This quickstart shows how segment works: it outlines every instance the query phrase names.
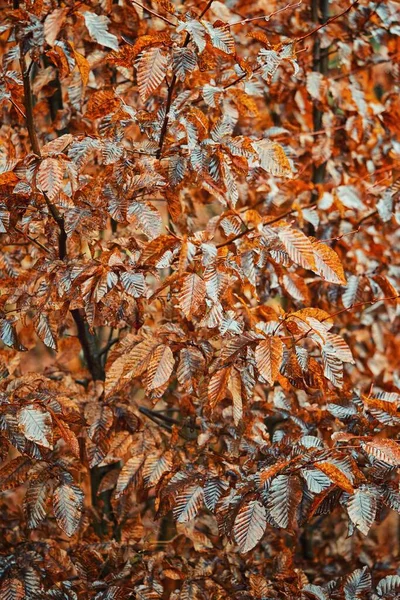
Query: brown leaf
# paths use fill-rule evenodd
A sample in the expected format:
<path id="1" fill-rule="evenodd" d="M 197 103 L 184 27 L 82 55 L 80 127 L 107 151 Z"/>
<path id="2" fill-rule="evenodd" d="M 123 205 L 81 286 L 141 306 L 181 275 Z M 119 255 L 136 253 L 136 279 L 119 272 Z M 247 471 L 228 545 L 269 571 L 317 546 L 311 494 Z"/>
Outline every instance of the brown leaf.
<path id="1" fill-rule="evenodd" d="M 331 463 L 327 462 L 321 462 L 313 464 L 315 467 L 324 473 L 330 478 L 332 482 L 345 491 L 350 494 L 354 494 L 354 488 L 352 483 L 346 475 L 335 465 Z"/>
<path id="2" fill-rule="evenodd" d="M 175 362 L 171 348 L 165 345 L 160 345 L 152 353 L 148 368 L 147 379 L 147 389 L 152 390 L 160 387 L 167 383 L 172 373 Z"/>
<path id="3" fill-rule="evenodd" d="M 396 467 L 400 466 L 400 445 L 395 440 L 387 439 L 375 439 L 371 441 L 364 444 L 363 445 L 364 450 L 369 454 L 380 460 Z"/>
<path id="4" fill-rule="evenodd" d="M 37 183 L 39 189 L 47 194 L 50 200 L 56 198 L 61 189 L 63 180 L 63 170 L 59 160 L 52 158 L 45 158 L 40 164 L 37 173 Z"/>
<path id="5" fill-rule="evenodd" d="M 284 347 L 282 341 L 277 337 L 270 337 L 258 343 L 256 347 L 255 354 L 257 368 L 260 374 L 267 380 L 270 385 L 273 385 L 279 373 L 283 357 L 283 351 Z"/>
<path id="6" fill-rule="evenodd" d="M 195 272 L 184 276 L 179 298 L 180 309 L 181 308 L 187 319 L 192 320 L 194 316 L 203 310 L 205 301 L 206 291 L 205 283 Z"/>

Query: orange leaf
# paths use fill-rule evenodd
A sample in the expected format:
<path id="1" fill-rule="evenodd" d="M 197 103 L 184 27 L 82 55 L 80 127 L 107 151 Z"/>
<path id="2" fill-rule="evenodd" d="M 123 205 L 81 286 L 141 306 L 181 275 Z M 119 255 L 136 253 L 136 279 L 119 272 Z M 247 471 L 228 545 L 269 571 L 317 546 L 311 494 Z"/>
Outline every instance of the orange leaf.
<path id="1" fill-rule="evenodd" d="M 351 494 L 355 493 L 354 492 L 354 488 L 349 478 L 335 465 L 331 463 L 327 462 L 322 462 L 318 463 L 315 463 L 315 467 L 324 473 L 330 478 L 332 482 L 345 491 Z"/>

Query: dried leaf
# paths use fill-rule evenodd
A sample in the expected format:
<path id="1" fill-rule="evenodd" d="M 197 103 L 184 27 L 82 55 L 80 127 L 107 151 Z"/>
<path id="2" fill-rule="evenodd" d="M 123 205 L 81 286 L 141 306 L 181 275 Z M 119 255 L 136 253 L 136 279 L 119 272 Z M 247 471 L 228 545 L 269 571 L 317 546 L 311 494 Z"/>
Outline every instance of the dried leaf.
<path id="1" fill-rule="evenodd" d="M 185 276 L 183 279 L 179 300 L 180 307 L 188 320 L 192 320 L 195 315 L 203 310 L 206 291 L 205 283 L 196 273 L 192 273 Z"/>
<path id="2" fill-rule="evenodd" d="M 301 231 L 293 229 L 289 227 L 283 227 L 278 229 L 278 235 L 285 248 L 285 249 L 292 261 L 306 269 L 315 270 L 315 260 L 313 247 L 310 239 L 301 232 Z"/>
<path id="3" fill-rule="evenodd" d="M 363 487 L 355 490 L 354 494 L 350 496 L 347 505 L 347 510 L 351 520 L 358 529 L 365 535 L 367 535 L 371 526 L 375 519 L 377 508 L 376 496 L 367 488 Z"/>
<path id="4" fill-rule="evenodd" d="M 259 342 L 256 347 L 255 354 L 257 368 L 260 374 L 267 380 L 270 385 L 273 385 L 277 378 L 282 363 L 283 355 L 283 342 L 277 337 L 271 337 Z"/>
<path id="5" fill-rule="evenodd" d="M 159 86 L 165 78 L 168 62 L 167 58 L 162 49 L 158 47 L 155 47 L 144 50 L 139 56 L 136 65 L 139 91 L 141 99 L 145 102 Z"/>
<path id="6" fill-rule="evenodd" d="M 203 488 L 196 484 L 194 484 L 187 487 L 176 496 L 173 512 L 174 518 L 180 523 L 186 522 L 192 520 L 197 514 L 203 504 L 204 499 Z"/>
<path id="7" fill-rule="evenodd" d="M 32 468 L 32 464 L 30 460 L 24 456 L 18 456 L 7 463 L 0 469 L 0 486 L 3 491 L 17 487 L 27 480 L 30 469 Z"/>
<path id="8" fill-rule="evenodd" d="M 350 574 L 346 579 L 344 588 L 345 600 L 354 600 L 363 596 L 365 592 L 370 591 L 372 582 L 370 572 L 367 566 L 366 566 L 361 569 L 357 569 Z"/>
<path id="9" fill-rule="evenodd" d="M 251 499 L 242 505 L 235 519 L 233 530 L 234 537 L 239 546 L 241 552 L 246 553 L 253 549 L 259 542 L 263 536 L 266 528 L 266 510 L 259 500 L 255 499 Z"/>
<path id="10" fill-rule="evenodd" d="M 299 479 L 297 477 L 285 475 L 279 475 L 274 478 L 268 491 L 268 509 L 275 522 L 282 528 L 293 528 L 295 519 L 295 512 L 300 501 L 302 493 Z"/>
<path id="11" fill-rule="evenodd" d="M 314 466 L 321 471 L 327 475 L 333 483 L 345 491 L 350 494 L 354 494 L 354 488 L 352 483 L 348 477 L 335 465 L 329 462 L 317 462 Z"/>
<path id="12" fill-rule="evenodd" d="M 49 498 L 49 486 L 47 481 L 43 481 L 39 480 L 33 480 L 30 484 L 26 493 L 24 501 L 25 510 L 27 515 L 27 523 L 29 528 L 34 529 L 43 521 L 46 516 L 47 511 L 46 509 Z"/>
<path id="13" fill-rule="evenodd" d="M 59 160 L 54 158 L 46 158 L 41 161 L 37 174 L 37 180 L 38 188 L 43 192 L 47 194 L 50 200 L 56 198 L 61 189 L 63 180 L 63 170 Z"/>
<path id="14" fill-rule="evenodd" d="M 150 390 L 158 388 L 167 383 L 172 373 L 175 361 L 171 349 L 165 345 L 159 345 L 154 351 L 151 356 L 148 368 L 147 381 L 147 388 Z"/>
<path id="15" fill-rule="evenodd" d="M 72 537 L 78 528 L 80 523 L 84 497 L 82 490 L 77 485 L 64 483 L 55 488 L 53 499 L 53 506 L 54 512 L 58 525 L 68 537 Z"/>
<path id="16" fill-rule="evenodd" d="M 317 240 L 313 240 L 312 245 L 314 253 L 315 265 L 315 272 L 319 274 L 324 280 L 328 282 L 342 285 L 346 285 L 346 279 L 344 273 L 343 267 L 337 254 L 334 250 L 325 244 Z"/>
<path id="17" fill-rule="evenodd" d="M 144 461 L 145 457 L 140 454 L 129 459 L 124 465 L 119 475 L 116 488 L 116 496 L 117 498 L 124 494 L 129 486 L 134 480 L 136 475 L 141 467 Z"/>
<path id="18" fill-rule="evenodd" d="M 253 143 L 252 146 L 256 151 L 259 158 L 261 167 L 268 173 L 274 176 L 292 178 L 292 169 L 289 161 L 281 145 L 278 143 L 268 139 L 264 139 Z"/>
<path id="19" fill-rule="evenodd" d="M 25 407 L 20 410 L 18 416 L 18 421 L 22 432 L 26 438 L 46 448 L 52 449 L 53 445 L 52 420 L 50 414 L 39 406 L 31 404 Z"/>
<path id="20" fill-rule="evenodd" d="M 387 439 L 375 439 L 371 441 L 363 444 L 363 449 L 370 455 L 374 457 L 379 460 L 391 465 L 398 467 L 400 466 L 400 445 L 395 440 Z"/>
<path id="21" fill-rule="evenodd" d="M 83 14 L 86 26 L 91 37 L 98 43 L 106 47 L 114 50 L 118 50 L 118 40 L 116 36 L 108 32 L 108 25 L 110 21 L 105 15 L 99 15 L 86 11 Z"/>

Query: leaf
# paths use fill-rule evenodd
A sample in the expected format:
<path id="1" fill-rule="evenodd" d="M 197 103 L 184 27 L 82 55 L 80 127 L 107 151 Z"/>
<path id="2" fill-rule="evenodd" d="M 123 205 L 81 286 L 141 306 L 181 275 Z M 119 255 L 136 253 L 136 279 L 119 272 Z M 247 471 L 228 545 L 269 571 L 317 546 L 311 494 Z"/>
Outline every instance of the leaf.
<path id="1" fill-rule="evenodd" d="M 98 15 L 89 11 L 85 11 L 83 14 L 86 26 L 91 37 L 98 43 L 113 50 L 118 50 L 118 38 L 113 34 L 109 33 L 107 27 L 110 20 L 104 15 Z"/>
<path id="2" fill-rule="evenodd" d="M 324 352 L 329 353 L 336 356 L 340 360 L 344 362 L 348 362 L 354 364 L 354 360 L 350 349 L 348 345 L 341 336 L 328 332 L 326 335 L 326 342 L 323 346 Z"/>
<path id="3" fill-rule="evenodd" d="M 396 443 L 396 441 L 389 439 L 375 439 L 371 441 L 363 444 L 363 449 L 369 454 L 373 456 L 377 459 L 388 464 L 396 467 L 400 467 L 400 444 Z"/>
<path id="4" fill-rule="evenodd" d="M 52 449 L 53 444 L 52 420 L 49 413 L 40 407 L 32 404 L 21 409 L 18 414 L 18 422 L 22 432 L 26 438 L 46 448 Z"/>
<path id="5" fill-rule="evenodd" d="M 5 319 L 0 319 L 0 337 L 2 341 L 5 345 L 22 351 L 26 350 L 21 344 L 20 346 L 15 329 L 13 325 L 9 320 Z"/>
<path id="6" fill-rule="evenodd" d="M 345 491 L 350 494 L 354 494 L 354 488 L 349 478 L 335 465 L 329 462 L 317 462 L 314 466 L 321 471 L 327 475 L 333 483 Z"/>
<path id="7" fill-rule="evenodd" d="M 53 506 L 54 512 L 58 525 L 68 537 L 73 536 L 79 526 L 83 507 L 84 494 L 80 488 L 76 485 L 63 483 L 56 488 L 53 497 Z"/>
<path id="8" fill-rule="evenodd" d="M 26 493 L 24 501 L 25 510 L 27 515 L 27 520 L 28 528 L 33 529 L 37 527 L 42 522 L 46 516 L 47 511 L 46 508 L 49 497 L 49 485 L 47 481 L 44 481 L 40 480 L 33 480 L 30 484 Z"/>
<path id="9" fill-rule="evenodd" d="M 172 373 L 175 362 L 171 348 L 165 345 L 160 345 L 152 353 L 148 368 L 147 381 L 147 388 L 150 390 L 158 388 L 167 383 Z"/>
<path id="10" fill-rule="evenodd" d="M 292 529 L 294 526 L 297 507 L 301 499 L 302 493 L 299 479 L 295 476 L 279 475 L 274 478 L 268 491 L 267 502 L 267 507 L 272 517 L 279 527 Z"/>
<path id="11" fill-rule="evenodd" d="M 150 487 L 156 485 L 164 473 L 170 470 L 172 466 L 172 454 L 169 450 L 160 456 L 157 454 L 153 454 L 147 457 L 144 464 L 143 469 L 143 477 L 146 487 Z"/>
<path id="12" fill-rule="evenodd" d="M 266 528 L 266 510 L 259 500 L 255 499 L 252 499 L 243 503 L 235 519 L 233 527 L 233 532 L 235 539 L 239 546 L 241 552 L 246 553 L 253 549 L 259 542 L 263 536 Z"/>
<path id="13" fill-rule="evenodd" d="M 116 433 L 112 439 L 106 456 L 103 460 L 98 466 L 103 466 L 117 462 L 119 462 L 127 453 L 132 445 L 132 436 L 129 432 L 125 431 L 121 431 Z"/>
<path id="14" fill-rule="evenodd" d="M 228 388 L 232 396 L 233 404 L 233 414 L 234 422 L 235 426 L 238 426 L 243 416 L 242 386 L 242 383 L 240 375 L 238 371 L 234 369 L 235 370 L 231 370 L 230 375 L 228 382 Z"/>
<path id="15" fill-rule="evenodd" d="M 44 34 L 46 42 L 51 46 L 53 46 L 62 27 L 65 21 L 66 17 L 68 13 L 68 8 L 58 8 L 49 13 L 46 18 L 44 22 Z"/>
<path id="16" fill-rule="evenodd" d="M 374 494 L 366 488 L 362 488 L 356 489 L 353 495 L 349 499 L 347 505 L 347 510 L 351 520 L 354 524 L 364 535 L 368 534 L 369 530 L 375 519 L 377 508 L 377 502 Z"/>
<path id="17" fill-rule="evenodd" d="M 258 371 L 268 383 L 272 386 L 276 380 L 279 373 L 283 357 L 283 351 L 284 347 L 282 341 L 277 337 L 271 337 L 261 341 L 256 347 L 255 354 L 256 363 Z"/>
<path id="18" fill-rule="evenodd" d="M 367 566 L 366 566 L 361 569 L 357 569 L 354 571 L 346 578 L 344 588 L 345 600 L 354 600 L 360 597 L 365 592 L 369 591 L 371 588 L 372 581 L 370 572 Z"/>
<path id="19" fill-rule="evenodd" d="M 37 180 L 38 188 L 43 192 L 47 194 L 50 200 L 54 200 L 60 191 L 62 186 L 63 178 L 63 170 L 60 162 L 58 159 L 49 157 L 41 161 L 37 173 Z"/>
<path id="20" fill-rule="evenodd" d="M 164 79 L 167 71 L 168 61 L 166 56 L 161 48 L 157 47 L 153 47 L 142 51 L 137 60 L 136 63 L 138 86 L 140 97 L 144 103 L 159 86 Z"/>
<path id="21" fill-rule="evenodd" d="M 261 166 L 266 172 L 274 176 L 292 178 L 292 169 L 289 161 L 281 145 L 278 143 L 268 139 L 263 139 L 252 143 L 252 147 L 256 150 Z"/>
<path id="22" fill-rule="evenodd" d="M 262 76 L 265 80 L 270 81 L 277 70 L 280 64 L 281 60 L 279 53 L 272 49 L 268 49 L 262 48 L 257 58 L 257 62 L 258 62 L 262 69 Z"/>
<path id="23" fill-rule="evenodd" d="M 313 99 L 318 101 L 322 101 L 326 94 L 327 89 L 327 85 L 326 80 L 323 74 L 316 71 L 312 71 L 307 74 L 306 89 Z"/>
<path id="24" fill-rule="evenodd" d="M 24 586 L 20 580 L 16 578 L 6 578 L 1 582 L 0 593 L 0 600 L 24 600 L 26 597 Z"/>
<path id="25" fill-rule="evenodd" d="M 330 487 L 332 483 L 329 477 L 325 473 L 320 471 L 316 469 L 302 469 L 301 473 L 305 479 L 308 487 L 311 492 L 318 494 Z"/>
<path id="26" fill-rule="evenodd" d="M 74 140 L 74 136 L 70 134 L 65 134 L 52 140 L 44 145 L 41 150 L 42 155 L 47 156 L 51 156 L 55 157 L 66 149 Z"/>
<path id="27" fill-rule="evenodd" d="M 35 320 L 35 329 L 39 337 L 43 342 L 46 346 L 54 350 L 57 350 L 57 344 L 56 339 L 51 329 L 48 317 L 44 312 L 40 312 Z"/>
<path id="28" fill-rule="evenodd" d="M 88 60 L 80 53 L 76 50 L 70 41 L 73 51 L 73 55 L 81 77 L 82 83 L 84 87 L 88 84 L 91 67 Z"/>
<path id="29" fill-rule="evenodd" d="M 233 54 L 235 50 L 235 45 L 234 40 L 231 33 L 229 29 L 225 27 L 217 27 L 210 25 L 212 24 L 204 20 L 204 26 L 206 27 L 208 35 L 210 36 L 211 43 L 214 47 L 223 52 L 227 54 Z"/>
<path id="30" fill-rule="evenodd" d="M 192 38 L 198 49 L 199 53 L 203 52 L 206 46 L 205 37 L 205 29 L 203 25 L 199 21 L 192 19 L 187 20 L 189 21 L 179 23 L 178 27 L 176 29 L 177 33 L 185 31 L 189 33 Z"/>
<path id="31" fill-rule="evenodd" d="M 174 518 L 180 523 L 186 522 L 192 520 L 197 514 L 203 504 L 204 499 L 203 488 L 197 484 L 193 484 L 183 489 L 185 490 L 179 492 L 175 499 L 173 511 Z"/>
<path id="32" fill-rule="evenodd" d="M 144 202 L 131 202 L 127 211 L 128 220 L 133 223 L 140 230 L 150 239 L 153 239 L 159 236 L 161 232 L 162 222 L 160 214 L 157 209 L 156 209 L 148 203 Z"/>
<path id="33" fill-rule="evenodd" d="M 188 346 L 180 350 L 180 359 L 177 371 L 177 377 L 179 382 L 187 391 L 192 392 L 195 390 L 196 383 L 203 373 L 205 366 L 205 360 L 201 351 L 194 347 Z"/>
<path id="34" fill-rule="evenodd" d="M 278 473 L 288 466 L 291 462 L 288 460 L 278 460 L 275 464 L 267 466 L 266 468 L 262 468 L 259 472 L 258 475 L 261 483 L 264 484 L 267 482 Z"/>
<path id="35" fill-rule="evenodd" d="M 313 595 L 317 600 L 328 600 L 331 598 L 330 597 L 326 591 L 320 586 L 319 586 L 312 584 L 307 584 L 307 585 L 303 587 L 303 591 Z"/>
<path id="36" fill-rule="evenodd" d="M 146 286 L 144 277 L 145 276 L 141 273 L 122 272 L 120 276 L 121 283 L 126 292 L 135 298 L 138 298 L 145 295 Z"/>
<path id="37" fill-rule="evenodd" d="M 346 279 L 344 273 L 343 267 L 337 254 L 334 250 L 325 244 L 317 240 L 312 240 L 312 245 L 314 253 L 315 265 L 315 272 L 321 276 L 325 281 L 336 284 L 346 285 Z"/>
<path id="38" fill-rule="evenodd" d="M 140 454 L 129 459 L 124 465 L 119 475 L 118 479 L 115 493 L 117 498 L 121 497 L 125 492 L 129 486 L 133 481 L 135 477 L 143 463 L 145 458 L 143 455 Z"/>
<path id="39" fill-rule="evenodd" d="M 303 233 L 290 227 L 282 227 L 278 229 L 278 235 L 285 249 L 292 261 L 306 269 L 315 270 L 315 263 L 313 247 L 309 238 Z"/>
<path id="40" fill-rule="evenodd" d="M 100 444 L 107 436 L 112 425 L 114 416 L 111 407 L 100 402 L 96 401 L 88 404 L 85 410 L 85 415 L 87 419 L 89 427 L 88 431 L 88 435 L 94 444 Z"/>
<path id="41" fill-rule="evenodd" d="M 6 233 L 8 230 L 10 223 L 10 212 L 9 212 L 4 204 L 0 202 L 0 233 Z"/>
<path id="42" fill-rule="evenodd" d="M 197 65 L 196 54 L 189 48 L 177 48 L 173 50 L 172 59 L 172 68 L 178 80 L 184 82 L 187 75 L 193 72 Z"/>
<path id="43" fill-rule="evenodd" d="M 215 408 L 216 404 L 226 397 L 227 393 L 227 384 L 231 369 L 229 367 L 227 368 L 218 369 L 211 377 L 208 386 L 208 398 L 210 402 L 211 408 Z"/>
<path id="44" fill-rule="evenodd" d="M 360 288 L 361 278 L 358 276 L 353 275 L 348 278 L 347 285 L 343 292 L 342 297 L 343 306 L 346 308 L 349 308 L 360 301 L 362 293 L 361 286 Z"/>
<path id="45" fill-rule="evenodd" d="M 218 502 L 221 496 L 226 489 L 227 486 L 226 483 L 217 478 L 213 478 L 211 479 L 207 479 L 204 486 L 204 501 L 206 508 L 212 512 L 214 512 Z"/>
<path id="46" fill-rule="evenodd" d="M 26 481 L 29 472 L 32 467 L 31 460 L 23 456 L 18 456 L 7 463 L 0 469 L 0 489 L 3 491 L 17 487 Z"/>
<path id="47" fill-rule="evenodd" d="M 322 352 L 322 356 L 324 367 L 324 375 L 337 387 L 343 387 L 343 366 L 342 362 L 330 348 L 327 350 L 323 346 Z"/>
<path id="48" fill-rule="evenodd" d="M 400 591 L 400 575 L 388 575 L 380 580 L 376 588 L 376 593 L 377 591 L 378 596 L 385 598 L 395 598 L 395 593 Z"/>
<path id="49" fill-rule="evenodd" d="M 203 308 L 206 294 L 206 288 L 204 280 L 194 273 L 190 273 L 184 277 L 179 297 L 179 304 L 181 309 L 188 320 L 192 320 L 194 316 L 200 312 Z"/>

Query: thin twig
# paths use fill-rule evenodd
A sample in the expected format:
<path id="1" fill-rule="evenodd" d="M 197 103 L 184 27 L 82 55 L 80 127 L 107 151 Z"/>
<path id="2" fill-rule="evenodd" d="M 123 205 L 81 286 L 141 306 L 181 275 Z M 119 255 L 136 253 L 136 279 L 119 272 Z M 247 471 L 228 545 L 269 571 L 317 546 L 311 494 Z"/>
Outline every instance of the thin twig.
<path id="1" fill-rule="evenodd" d="M 9 98 L 9 99 L 11 103 L 14 107 L 24 119 L 26 119 L 26 115 L 25 114 L 15 102 L 12 98 Z"/>
<path id="2" fill-rule="evenodd" d="M 225 25 L 224 28 L 228 28 L 243 24 L 244 24 L 258 20 L 262 20 L 269 21 L 273 17 L 283 12 L 288 9 L 293 9 L 298 7 L 302 4 L 302 0 L 300 0 L 294 4 L 289 4 L 275 11 L 270 14 L 256 17 L 248 18 L 229 24 Z"/>
<path id="3" fill-rule="evenodd" d="M 339 241 L 343 238 L 352 235 L 354 235 L 360 232 L 360 226 L 358 226 L 357 229 L 351 231 L 347 233 L 346 233 L 333 237 L 319 240 L 319 241 L 324 243 L 332 241 Z"/>
<path id="4" fill-rule="evenodd" d="M 372 67 L 378 66 L 382 64 L 389 63 L 396 59 L 400 57 L 400 52 L 386 59 L 384 59 L 374 62 L 370 61 L 365 64 L 358 67 L 347 73 L 338 75 L 330 79 L 333 81 L 338 81 L 344 79 L 364 70 L 368 70 L 374 68 Z"/>
<path id="5" fill-rule="evenodd" d="M 51 254 L 51 251 L 35 238 L 32 237 L 28 234 L 22 230 L 15 226 L 14 229 L 23 235 L 30 241 L 34 244 L 36 245 L 44 251 L 49 254 Z"/>
<path id="6" fill-rule="evenodd" d="M 145 407 L 140 406 L 138 411 L 146 416 L 155 423 L 166 430 L 170 433 L 172 433 L 172 427 L 161 419 L 161 414 L 159 417 L 150 410 Z"/>
<path id="7" fill-rule="evenodd" d="M 199 18 L 202 18 L 204 16 L 211 6 L 214 0 L 209 0 L 206 6 L 203 10 Z"/>
<path id="8" fill-rule="evenodd" d="M 320 30 L 326 27 L 330 24 L 346 14 L 354 7 L 359 3 L 359 0 L 355 0 L 349 7 L 340 13 L 331 17 L 323 23 L 304 35 L 300 37 L 295 39 L 294 42 L 297 43 L 304 40 L 318 32 Z"/>
<path id="9" fill-rule="evenodd" d="M 167 18 L 141 4 L 141 3 L 136 0 L 131 0 L 132 3 L 137 6 L 144 10 L 148 13 L 160 19 L 168 24 L 174 26 L 172 27 L 176 27 L 176 24 L 171 21 Z"/>
<path id="10" fill-rule="evenodd" d="M 116 338 L 111 340 L 99 351 L 98 356 L 100 357 L 107 353 L 113 345 L 115 345 L 119 340 L 119 338 Z"/>
<path id="11" fill-rule="evenodd" d="M 372 217 L 379 213 L 377 209 L 375 209 L 360 219 L 357 224 L 359 228 L 361 224 L 368 220 Z"/>

